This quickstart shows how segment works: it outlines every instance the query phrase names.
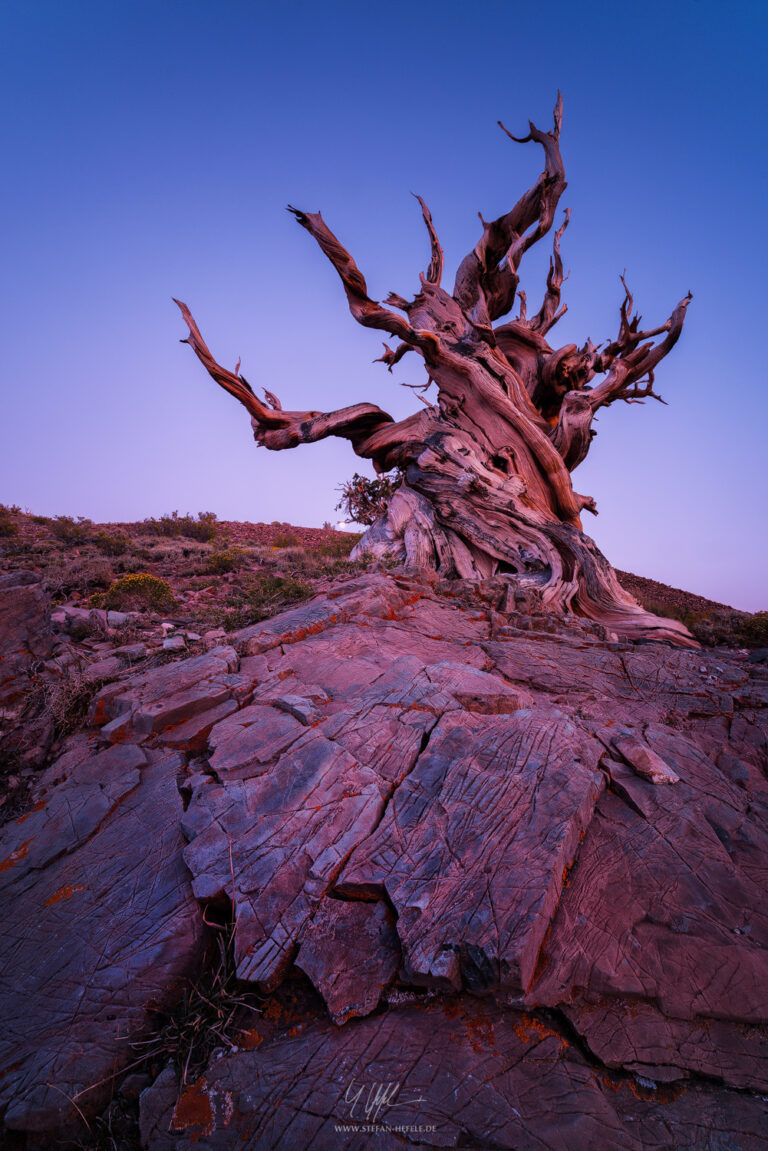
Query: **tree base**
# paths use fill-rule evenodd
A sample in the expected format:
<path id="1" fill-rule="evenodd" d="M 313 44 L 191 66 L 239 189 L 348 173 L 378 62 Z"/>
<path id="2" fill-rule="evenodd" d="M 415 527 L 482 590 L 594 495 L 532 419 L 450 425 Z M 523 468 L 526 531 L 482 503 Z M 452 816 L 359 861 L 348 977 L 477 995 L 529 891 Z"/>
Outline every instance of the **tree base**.
<path id="1" fill-rule="evenodd" d="M 506 575 L 517 587 L 536 589 L 545 610 L 562 615 L 572 614 L 597 622 L 621 639 L 662 642 L 698 649 L 699 645 L 682 623 L 647 612 L 620 584 L 613 569 L 591 538 L 574 526 L 557 522 L 546 524 L 521 524 L 516 530 L 507 526 L 502 538 L 496 536 L 490 524 L 482 523 L 481 539 L 464 536 L 443 522 L 430 501 L 406 483 L 394 493 L 386 512 L 375 521 L 351 551 L 351 560 L 373 559 L 401 564 L 412 570 L 433 570 L 446 579 L 484 580 L 496 575 Z M 451 518 L 466 524 L 473 522 L 459 497 L 451 508 Z"/>

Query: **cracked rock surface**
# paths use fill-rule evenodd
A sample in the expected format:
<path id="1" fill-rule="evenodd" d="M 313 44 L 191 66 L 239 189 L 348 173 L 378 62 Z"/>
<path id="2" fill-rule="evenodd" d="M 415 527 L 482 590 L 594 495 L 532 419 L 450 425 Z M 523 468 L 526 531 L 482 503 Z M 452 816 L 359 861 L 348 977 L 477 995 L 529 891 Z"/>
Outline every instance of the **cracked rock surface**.
<path id="1" fill-rule="evenodd" d="M 308 991 L 304 1008 L 281 1025 L 269 1011 L 248 1024 L 247 1040 L 215 1052 L 203 1074 L 181 1081 L 169 1065 L 141 1095 L 142 1146 L 152 1149 L 403 1147 L 741 1149 L 764 1147 L 768 1085 L 768 920 L 764 904 L 768 850 L 768 672 L 736 654 L 617 644 L 588 623 L 521 610 L 507 579 L 447 587 L 392 573 L 354 577 L 301 607 L 243 630 L 207 653 L 142 672 L 122 672 L 95 697 L 87 727 L 41 777 L 32 810 L 0 831 L 1 958 L 5 1027 L 0 1038 L 0 1100 L 6 1129 L 36 1138 L 75 1138 L 81 1117 L 102 1107 L 162 1005 L 171 1005 L 205 960 L 208 907 L 232 911 L 237 977 L 266 998 L 303 979 Z"/>

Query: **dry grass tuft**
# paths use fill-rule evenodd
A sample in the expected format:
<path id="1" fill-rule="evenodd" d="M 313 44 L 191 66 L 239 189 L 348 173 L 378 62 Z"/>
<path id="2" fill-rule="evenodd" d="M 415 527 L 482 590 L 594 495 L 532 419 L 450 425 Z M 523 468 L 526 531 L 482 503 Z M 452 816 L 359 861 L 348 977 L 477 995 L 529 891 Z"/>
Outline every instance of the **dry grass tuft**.
<path id="1" fill-rule="evenodd" d="M 238 1037 L 248 1017 L 261 1014 L 264 996 L 238 982 L 234 955 L 235 943 L 235 927 L 229 906 L 225 913 L 209 906 L 204 913 L 205 922 L 212 931 L 208 960 L 198 978 L 185 987 L 182 999 L 172 1013 L 158 1013 L 155 1022 L 155 1033 L 149 1038 L 132 1044 L 138 1055 L 151 1062 L 158 1060 L 164 1065 L 171 1063 L 176 1067 L 182 1084 L 193 1081 L 206 1065 L 214 1049 L 236 1050 Z"/>

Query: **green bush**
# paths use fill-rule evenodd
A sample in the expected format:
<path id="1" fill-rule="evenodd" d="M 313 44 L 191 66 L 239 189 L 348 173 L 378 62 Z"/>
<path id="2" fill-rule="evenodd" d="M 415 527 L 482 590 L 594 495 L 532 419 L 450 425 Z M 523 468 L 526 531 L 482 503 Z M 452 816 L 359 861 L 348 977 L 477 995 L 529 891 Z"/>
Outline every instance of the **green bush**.
<path id="1" fill-rule="evenodd" d="M 283 531 L 273 537 L 272 546 L 276 548 L 287 548 L 299 546 L 300 542 L 299 538 L 294 534 L 288 531 Z"/>
<path id="2" fill-rule="evenodd" d="M 78 545 L 86 542 L 91 538 L 92 521 L 84 517 L 77 517 L 77 521 L 72 516 L 56 516 L 49 524 L 51 530 L 56 538 L 67 545 Z"/>
<path id="3" fill-rule="evenodd" d="M 347 520 L 366 525 L 370 525 L 385 512 L 392 495 L 403 482 L 404 474 L 397 469 L 395 472 L 372 479 L 357 474 L 340 486 L 341 499 L 336 506 L 337 510 L 342 510 Z"/>
<path id="4" fill-rule="evenodd" d="M 115 532 L 109 532 L 103 530 L 98 532 L 92 537 L 92 541 L 96 546 L 104 555 L 113 556 L 124 555 L 130 546 L 131 542 L 130 538 L 124 533 L 119 531 Z"/>
<path id="5" fill-rule="evenodd" d="M 222 574 L 234 571 L 244 566 L 247 558 L 245 551 L 236 546 L 214 551 L 207 557 L 205 568 L 210 574 Z"/>
<path id="6" fill-rule="evenodd" d="M 148 610 L 162 612 L 172 609 L 175 605 L 172 587 L 165 581 L 145 572 L 121 576 L 104 594 L 92 597 L 91 602 L 96 606 L 111 610 Z"/>
<path id="7" fill-rule="evenodd" d="M 177 510 L 168 515 L 164 515 L 157 519 L 153 517 L 143 520 L 142 529 L 146 532 L 168 537 L 184 536 L 204 542 L 209 542 L 216 538 L 217 533 L 216 514 L 212 512 L 199 512 L 196 520 L 191 514 L 180 516 Z"/>

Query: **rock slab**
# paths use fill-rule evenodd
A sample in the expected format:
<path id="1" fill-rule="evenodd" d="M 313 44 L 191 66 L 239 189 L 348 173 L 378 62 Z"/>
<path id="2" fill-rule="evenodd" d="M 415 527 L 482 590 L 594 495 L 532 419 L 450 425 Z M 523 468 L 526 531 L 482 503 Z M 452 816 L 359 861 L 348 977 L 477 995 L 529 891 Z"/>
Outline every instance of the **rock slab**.
<path id="1" fill-rule="evenodd" d="M 53 1141 L 96 1110 L 154 1020 L 205 964 L 204 923 L 231 914 L 237 975 L 262 1003 L 183 1084 L 169 1067 L 141 1095 L 143 1142 L 152 1151 L 174 1148 L 488 1147 L 747 1151 L 764 1146 L 768 1073 L 768 923 L 764 907 L 768 851 L 768 672 L 737 654 L 618 644 L 584 621 L 549 617 L 509 578 L 443 588 L 396 572 L 356 577 L 306 605 L 249 628 L 207 653 L 139 673 L 124 669 L 95 698 L 89 722 L 41 777 L 32 810 L 0 832 L 0 905 L 7 927 L 0 942 L 7 1025 L 0 1039 L 0 1099 L 6 1128 Z"/>
<path id="2" fill-rule="evenodd" d="M 133 1060 L 128 1038 L 146 1027 L 150 1012 L 169 1000 L 176 984 L 199 963 L 202 953 L 202 925 L 181 856 L 181 800 L 177 787 L 178 755 L 151 760 L 136 746 L 113 748 L 84 759 L 38 808 L 4 830 L 0 843 L 0 891 L 4 928 L 0 940 L 0 985 L 4 1025 L 0 1038 L 0 1097 L 6 1128 L 45 1132 L 68 1128 L 78 1119 L 73 1103 L 90 1110 L 111 1088 L 110 1077 Z"/>

